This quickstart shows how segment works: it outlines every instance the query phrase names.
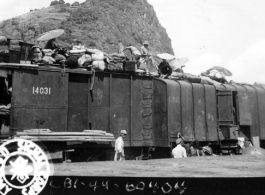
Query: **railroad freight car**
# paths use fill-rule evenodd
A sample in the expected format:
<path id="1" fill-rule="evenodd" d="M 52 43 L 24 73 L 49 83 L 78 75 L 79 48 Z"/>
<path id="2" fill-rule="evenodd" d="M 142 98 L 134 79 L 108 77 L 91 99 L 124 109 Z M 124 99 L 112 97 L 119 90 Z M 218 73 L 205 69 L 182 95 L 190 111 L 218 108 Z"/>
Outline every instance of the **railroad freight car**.
<path id="1" fill-rule="evenodd" d="M 79 69 L 70 69 L 52 66 L 47 66 L 12 64 L 1 64 L 0 69 L 8 72 L 8 76 L 4 78 L 7 88 L 12 88 L 11 107 L 10 111 L 4 109 L 0 112 L 1 116 L 1 139 L 12 137 L 25 130 L 34 129 L 48 129 L 54 132 L 82 132 L 87 129 L 102 130 L 113 134 L 118 138 L 120 129 L 126 129 L 128 133 L 125 142 L 127 159 L 159 158 L 170 157 L 170 152 L 178 136 L 182 136 L 187 143 L 196 140 L 203 146 L 210 143 L 219 151 L 237 152 L 237 137 L 244 137 L 248 140 L 256 137 L 264 147 L 265 133 L 265 89 L 248 85 L 207 85 L 191 83 L 125 73 L 96 72 L 95 75 L 90 71 Z M 114 142 L 101 143 L 75 139 L 70 142 L 63 140 L 52 141 L 42 140 L 43 144 L 50 150 L 60 150 L 73 149 L 72 158 L 76 160 L 112 160 L 114 153 Z"/>

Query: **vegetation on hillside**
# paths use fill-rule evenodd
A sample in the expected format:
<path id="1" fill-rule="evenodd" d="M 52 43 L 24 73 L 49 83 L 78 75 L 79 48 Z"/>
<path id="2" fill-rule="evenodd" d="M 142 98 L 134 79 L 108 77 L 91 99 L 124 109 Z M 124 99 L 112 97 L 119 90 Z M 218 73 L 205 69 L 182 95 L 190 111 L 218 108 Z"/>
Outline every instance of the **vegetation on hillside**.
<path id="1" fill-rule="evenodd" d="M 51 5 L 50 7 L 32 11 L 21 16 L 0 22 L 0 35 L 5 35 L 10 38 L 15 39 L 20 39 L 25 41 L 34 43 L 36 38 L 47 31 L 60 28 L 65 30 L 65 34 L 59 38 L 59 42 L 64 46 L 70 46 L 74 39 L 77 39 L 83 42 L 87 47 L 100 49 L 109 53 L 117 51 L 117 42 L 122 41 L 124 45 L 131 44 L 140 47 L 143 41 L 148 40 L 150 43 L 151 50 L 155 52 L 164 52 L 173 53 L 171 45 L 171 41 L 165 30 L 160 24 L 155 13 L 152 6 L 148 4 L 146 0 L 87 0 L 87 1 L 76 6 L 69 6 L 69 4 L 62 4 Z"/>

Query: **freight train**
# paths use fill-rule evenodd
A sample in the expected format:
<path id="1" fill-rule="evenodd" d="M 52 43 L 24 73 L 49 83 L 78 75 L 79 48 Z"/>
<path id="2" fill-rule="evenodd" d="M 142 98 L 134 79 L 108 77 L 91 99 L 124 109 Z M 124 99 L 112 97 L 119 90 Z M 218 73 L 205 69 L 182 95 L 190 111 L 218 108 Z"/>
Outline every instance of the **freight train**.
<path id="1" fill-rule="evenodd" d="M 175 146 L 176 138 L 181 135 L 187 143 L 197 140 L 203 146 L 211 143 L 215 151 L 219 153 L 226 151 L 233 153 L 238 152 L 237 139 L 242 136 L 247 140 L 257 139 L 264 148 L 265 136 L 265 89 L 251 85 L 237 84 L 229 84 L 211 85 L 192 83 L 181 80 L 172 80 L 153 77 L 136 75 L 131 73 L 95 72 L 81 69 L 70 69 L 63 67 L 0 63 L 0 71 L 7 75 L 1 75 L 1 93 L 12 88 L 12 95 L 10 95 L 11 107 L 10 111 L 4 108 L 0 111 L 1 123 L 1 139 L 13 137 L 19 132 L 30 129 L 48 129 L 54 132 L 82 132 L 87 129 L 102 130 L 113 134 L 118 138 L 120 130 L 125 129 L 129 133 L 125 139 L 125 147 L 126 159 L 141 159 L 170 157 L 171 148 Z M 114 142 L 103 143 L 75 140 L 74 142 L 45 140 L 41 142 L 50 151 L 75 149 L 69 154 L 74 161 L 105 160 L 112 160 L 114 153 Z"/>

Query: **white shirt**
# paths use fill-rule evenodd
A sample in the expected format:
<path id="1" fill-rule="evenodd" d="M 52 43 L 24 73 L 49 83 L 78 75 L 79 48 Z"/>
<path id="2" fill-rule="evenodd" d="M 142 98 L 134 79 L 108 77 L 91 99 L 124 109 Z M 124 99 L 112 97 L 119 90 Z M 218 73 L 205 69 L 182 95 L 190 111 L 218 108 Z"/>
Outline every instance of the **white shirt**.
<path id="1" fill-rule="evenodd" d="M 181 146 L 181 144 L 178 144 L 172 151 L 172 156 L 173 154 L 174 158 L 183 158 L 187 157 L 186 151 L 184 147 Z"/>
<path id="2" fill-rule="evenodd" d="M 149 54 L 149 49 L 143 46 L 141 48 L 141 53 L 144 54 Z"/>
<path id="3" fill-rule="evenodd" d="M 115 142 L 115 150 L 116 152 L 124 154 L 124 142 L 122 137 L 121 136 L 118 138 L 117 139 Z"/>

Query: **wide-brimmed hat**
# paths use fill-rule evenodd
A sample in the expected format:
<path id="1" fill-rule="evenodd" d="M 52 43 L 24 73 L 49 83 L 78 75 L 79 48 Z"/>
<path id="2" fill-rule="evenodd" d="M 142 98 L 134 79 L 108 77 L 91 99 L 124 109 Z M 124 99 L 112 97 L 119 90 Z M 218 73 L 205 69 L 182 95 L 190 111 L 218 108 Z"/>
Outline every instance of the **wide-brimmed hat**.
<path id="1" fill-rule="evenodd" d="M 180 138 L 179 137 L 176 141 L 176 144 L 179 144 L 184 141 Z"/>
<path id="2" fill-rule="evenodd" d="M 143 44 L 144 45 L 149 45 L 149 42 L 148 41 L 144 41 Z"/>
<path id="3" fill-rule="evenodd" d="M 126 135 L 127 133 L 127 131 L 126 130 L 122 130 L 121 129 L 120 134 L 122 134 Z"/>
<path id="4" fill-rule="evenodd" d="M 57 30 L 52 30 L 48 32 L 47 32 L 43 35 L 36 39 L 36 41 L 44 41 L 56 38 L 60 36 L 64 33 L 64 30 L 62 29 L 55 29 Z"/>
<path id="5" fill-rule="evenodd" d="M 158 57 L 165 60 L 171 60 L 175 58 L 175 56 L 171 54 L 165 53 L 160 53 L 162 54 L 157 54 Z"/>

